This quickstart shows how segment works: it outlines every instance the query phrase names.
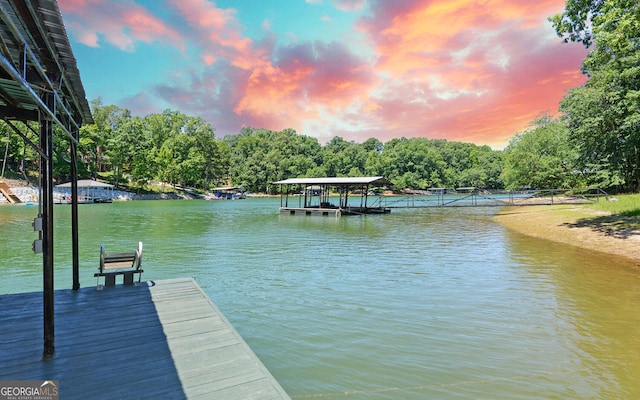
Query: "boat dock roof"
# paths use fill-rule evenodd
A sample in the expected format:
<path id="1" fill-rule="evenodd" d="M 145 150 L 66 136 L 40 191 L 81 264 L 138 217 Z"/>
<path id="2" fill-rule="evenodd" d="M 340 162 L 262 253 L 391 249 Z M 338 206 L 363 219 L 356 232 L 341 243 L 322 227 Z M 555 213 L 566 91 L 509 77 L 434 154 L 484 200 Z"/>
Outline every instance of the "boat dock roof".
<path id="1" fill-rule="evenodd" d="M 56 324 L 56 352 L 50 359 L 42 359 L 42 322 L 41 313 L 43 298 L 42 292 L 0 295 L 0 380 L 58 380 L 60 398 L 141 398 L 290 399 L 286 393 L 224 316 L 191 277 L 143 283 L 140 287 L 119 285 L 98 291 L 94 286 L 77 290 L 59 290 L 55 292 Z"/>
<path id="2" fill-rule="evenodd" d="M 390 209 L 384 207 L 367 205 L 367 199 L 370 185 L 385 186 L 392 184 L 382 176 L 374 176 L 372 177 L 327 177 L 305 178 L 292 178 L 274 182 L 274 184 L 285 186 L 286 190 L 281 193 L 281 199 L 280 212 L 289 214 L 316 215 L 328 216 L 376 214 L 384 214 L 390 212 Z M 291 186 L 299 190 L 301 186 L 306 186 L 303 191 L 303 197 L 298 196 L 297 205 L 288 203 Z M 360 204 L 356 206 L 349 205 L 349 192 L 355 189 L 363 194 L 360 198 Z M 333 187 L 337 189 L 339 195 L 337 199 L 330 199 L 329 189 Z"/>
<path id="3" fill-rule="evenodd" d="M 307 185 L 372 185 L 370 184 L 387 185 L 391 183 L 388 180 L 380 176 L 376 176 L 372 177 L 330 177 L 308 178 L 292 178 L 274 182 L 274 184 L 285 185 L 296 185 L 300 184 Z"/>
<path id="4" fill-rule="evenodd" d="M 327 177 L 305 178 L 292 178 L 274 182 L 274 184 L 285 186 L 286 190 L 281 193 L 281 199 L 280 212 L 290 214 L 314 215 L 330 216 L 376 214 L 384 214 L 390 212 L 388 208 L 377 206 L 373 207 L 366 204 L 370 185 L 384 186 L 392 184 L 382 176 L 374 176 L 372 177 Z M 298 197 L 297 205 L 288 203 L 291 186 L 299 188 L 304 185 L 303 197 Z M 360 204 L 356 206 L 349 205 L 349 192 L 355 189 L 364 194 L 360 198 Z M 337 199 L 330 199 L 329 188 L 337 188 L 339 195 Z"/>

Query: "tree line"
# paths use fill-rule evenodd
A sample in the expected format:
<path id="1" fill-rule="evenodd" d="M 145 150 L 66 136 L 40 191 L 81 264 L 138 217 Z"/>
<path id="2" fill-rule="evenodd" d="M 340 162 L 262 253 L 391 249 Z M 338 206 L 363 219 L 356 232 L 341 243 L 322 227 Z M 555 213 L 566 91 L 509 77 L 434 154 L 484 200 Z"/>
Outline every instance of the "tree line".
<path id="1" fill-rule="evenodd" d="M 243 128 L 238 134 L 216 139 L 214 127 L 202 119 L 171 110 L 140 117 L 114 105 L 104 105 L 100 99 L 90 102 L 95 123 L 81 127 L 79 171 L 86 177 L 107 176 L 115 185 L 141 188 L 152 181 L 207 191 L 212 187 L 228 185 L 241 186 L 250 192 L 274 192 L 273 182 L 292 177 L 355 176 L 385 176 L 397 188 L 426 189 L 432 187 L 474 187 L 486 189 L 599 187 L 606 190 L 637 191 L 640 186 L 640 7 L 635 0 L 568 0 L 564 12 L 550 18 L 557 33 L 567 41 L 580 42 L 590 50 L 581 67 L 588 78 L 585 85 L 569 90 L 559 106 L 560 118 L 542 114 L 532 122 L 529 128 L 513 136 L 504 150 L 494 150 L 487 146 L 422 138 L 397 138 L 384 143 L 373 137 L 360 144 L 336 136 L 323 146 L 314 138 L 299 134 L 290 128 L 278 132 L 257 128 Z M 0 139 L 4 149 L 2 177 L 6 170 L 28 177 L 29 172 L 37 171 L 37 153 L 21 138 L 0 122 Z M 56 135 L 55 144 L 54 174 L 59 181 L 68 180 L 70 172 L 68 161 L 69 146 L 64 135 Z M 37 129 L 25 129 L 23 135 L 35 137 Z"/>
<path id="2" fill-rule="evenodd" d="M 471 186 L 494 189 L 501 188 L 502 154 L 487 146 L 422 138 L 399 138 L 383 143 L 374 137 L 360 144 L 336 136 L 323 146 L 314 138 L 298 134 L 293 130 L 273 131 L 265 129 L 243 128 L 239 134 L 216 139 L 214 129 L 203 119 L 170 110 L 142 117 L 132 116 L 128 110 L 112 105 L 105 105 L 98 99 L 91 102 L 94 123 L 81 127 L 79 152 L 80 158 L 80 174 L 88 177 L 107 176 L 118 186 L 143 187 L 147 182 L 154 181 L 206 191 L 212 187 L 228 185 L 242 186 L 246 191 L 270 193 L 274 191 L 273 182 L 293 177 L 355 176 L 384 176 L 393 182 L 396 188 L 463 187 Z M 9 167 L 16 172 L 37 168 L 38 154 L 17 135 L 11 135 L 6 125 L 2 125 Z M 55 152 L 54 175 L 58 181 L 68 180 L 70 172 L 67 155 L 69 146 L 64 135 L 56 135 L 55 147 L 64 150 Z"/>

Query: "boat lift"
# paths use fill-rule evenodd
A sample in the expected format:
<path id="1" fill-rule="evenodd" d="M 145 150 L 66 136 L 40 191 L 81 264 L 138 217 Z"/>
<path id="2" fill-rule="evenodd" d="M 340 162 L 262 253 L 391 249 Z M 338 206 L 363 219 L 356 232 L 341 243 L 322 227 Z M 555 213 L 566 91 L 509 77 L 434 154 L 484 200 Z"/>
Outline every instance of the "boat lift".
<path id="1" fill-rule="evenodd" d="M 345 215 L 380 214 L 390 213 L 390 209 L 384 206 L 368 204 L 369 188 L 377 186 L 391 186 L 390 182 L 382 177 L 377 176 L 373 177 L 335 177 L 313 178 L 292 178 L 273 183 L 284 187 L 284 191 L 281 191 L 281 197 L 280 212 L 293 215 L 298 214 L 310 215 L 314 214 L 339 216 Z M 352 205 L 354 200 L 359 198 L 359 205 Z M 354 192 L 359 192 L 360 196 L 350 196 Z M 338 197 L 331 197 L 334 192 L 338 193 Z M 351 198 L 352 204 L 348 203 Z"/>

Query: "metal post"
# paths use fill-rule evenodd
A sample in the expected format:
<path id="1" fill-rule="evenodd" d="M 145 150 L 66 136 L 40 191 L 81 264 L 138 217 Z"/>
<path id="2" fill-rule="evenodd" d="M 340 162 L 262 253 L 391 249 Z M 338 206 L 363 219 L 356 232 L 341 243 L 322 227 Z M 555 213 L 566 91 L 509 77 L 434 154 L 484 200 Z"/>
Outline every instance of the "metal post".
<path id="1" fill-rule="evenodd" d="M 72 272 L 73 284 L 72 289 L 77 291 L 80 287 L 79 278 L 79 257 L 78 234 L 78 190 L 77 151 L 77 145 L 71 140 L 71 169 L 72 181 L 71 190 L 72 202 L 71 204 L 72 220 Z"/>
<path id="2" fill-rule="evenodd" d="M 302 207 L 307 208 L 307 194 L 309 190 L 308 191 L 307 187 L 304 187 L 304 206 Z"/>
<path id="3" fill-rule="evenodd" d="M 369 188 L 369 184 L 365 185 L 363 190 L 364 190 L 364 207 L 366 210 L 367 206 L 368 196 Z M 362 206 L 362 201 L 363 199 L 361 197 L 361 208 Z"/>
<path id="4" fill-rule="evenodd" d="M 53 209 L 53 124 L 48 115 L 43 117 L 40 123 L 40 145 L 45 154 L 49 158 L 40 160 L 42 164 L 40 180 L 42 191 L 42 197 L 41 201 L 42 205 L 43 225 L 42 237 L 43 241 L 42 245 L 43 249 L 43 282 L 44 324 L 44 345 L 43 358 L 49 358 L 53 356 L 55 350 L 54 339 L 54 238 L 53 230 L 54 226 Z M 45 93 L 44 100 L 47 105 L 53 106 L 53 96 Z"/>

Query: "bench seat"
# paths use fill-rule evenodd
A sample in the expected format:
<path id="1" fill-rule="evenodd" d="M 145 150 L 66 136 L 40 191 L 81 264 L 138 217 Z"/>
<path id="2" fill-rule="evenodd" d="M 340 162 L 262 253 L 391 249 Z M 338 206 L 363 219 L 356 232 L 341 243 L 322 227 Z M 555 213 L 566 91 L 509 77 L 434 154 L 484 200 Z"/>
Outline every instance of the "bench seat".
<path id="1" fill-rule="evenodd" d="M 105 277 L 105 286 L 114 286 L 116 276 L 123 275 L 123 285 L 130 285 L 134 283 L 134 275 L 139 274 L 138 285 L 140 282 L 143 271 L 141 267 L 142 265 L 142 242 L 139 242 L 137 251 L 132 252 L 106 253 L 104 244 L 101 246 L 99 271 L 93 275 L 98 279 L 98 287 L 100 277 Z"/>

